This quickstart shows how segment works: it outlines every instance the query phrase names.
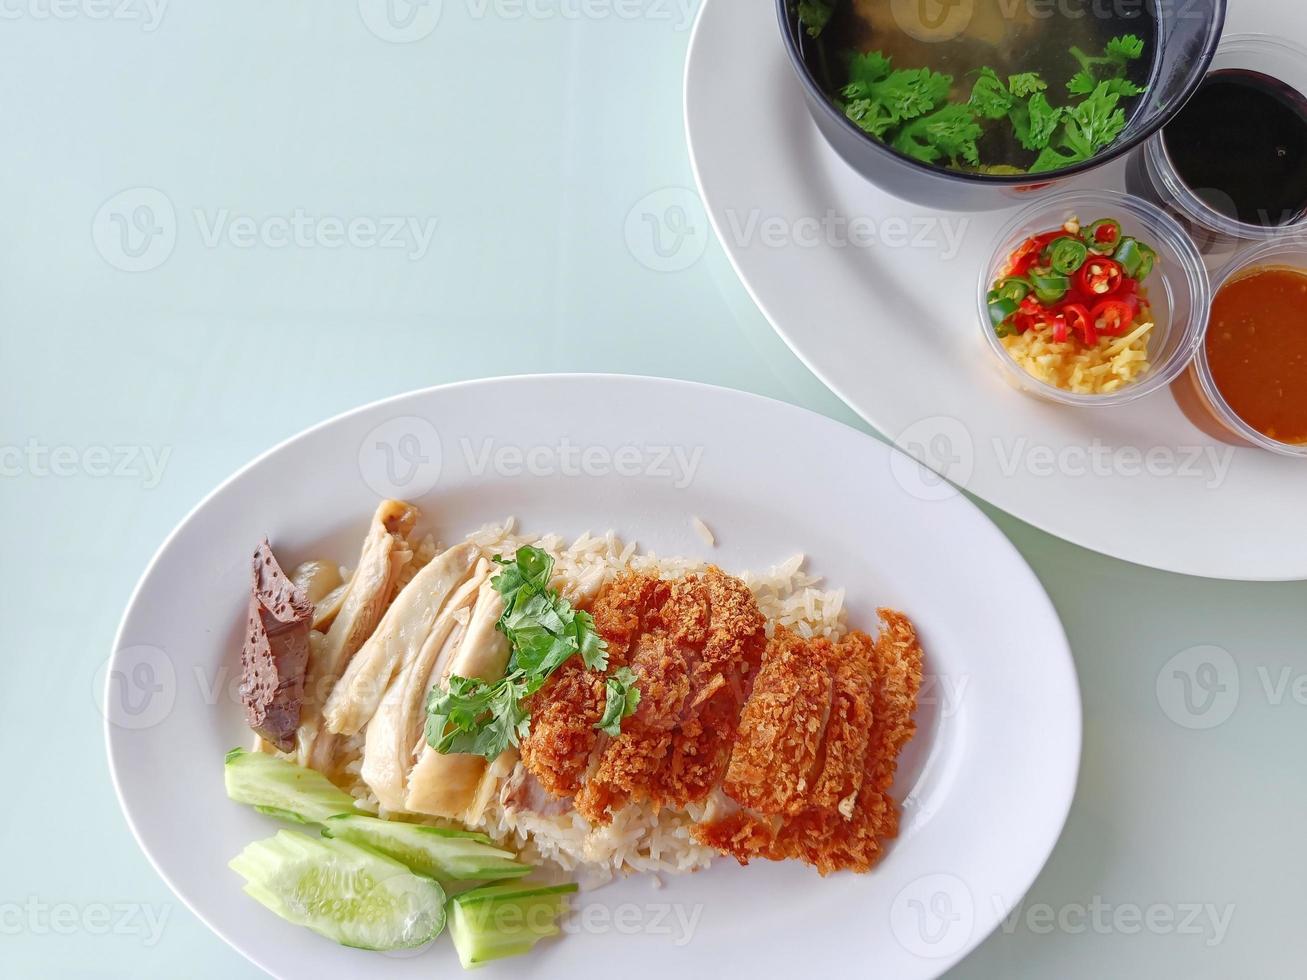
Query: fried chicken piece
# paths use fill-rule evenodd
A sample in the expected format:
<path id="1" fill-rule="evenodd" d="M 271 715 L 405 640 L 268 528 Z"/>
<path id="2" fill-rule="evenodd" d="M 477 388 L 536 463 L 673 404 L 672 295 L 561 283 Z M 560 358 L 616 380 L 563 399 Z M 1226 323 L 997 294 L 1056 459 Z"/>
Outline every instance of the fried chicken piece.
<path id="1" fill-rule="evenodd" d="M 904 615 L 889 609 L 879 609 L 884 628 L 877 638 L 873 659 L 875 694 L 873 723 L 863 787 L 850 822 L 853 832 L 845 836 L 846 847 L 836 849 L 835 857 L 846 865 L 864 871 L 880 858 L 884 840 L 897 836 L 899 811 L 889 792 L 897 769 L 898 756 L 915 731 L 912 715 L 922 680 L 922 653 L 914 627 Z"/>
<path id="2" fill-rule="evenodd" d="M 608 644 L 609 672 L 626 665 L 634 672 L 641 699 L 636 713 L 624 721 L 620 735 L 610 738 L 594 730 L 604 704 L 604 675 L 579 670 L 586 679 L 583 693 L 575 677 L 559 686 L 557 674 L 533 699 L 531 732 L 522 744 L 523 763 L 550 794 L 574 796 L 575 809 L 593 823 L 607 823 L 615 812 L 636 799 L 677 806 L 702 799 L 723 779 L 741 708 L 762 654 L 765 621 L 746 585 L 712 567 L 703 573 L 666 581 L 645 573 L 625 573 L 599 591 L 591 611 L 598 631 Z"/>
<path id="3" fill-rule="evenodd" d="M 573 797 L 580 792 L 608 741 L 596 728 L 606 703 L 605 673 L 584 668 L 578 659 L 565 662 L 527 703 L 531 718 L 529 733 L 521 745 L 521 761 L 548 794 L 557 797 Z M 641 637 L 648 608 L 660 606 L 666 585 L 653 576 L 624 574 L 601 591 L 590 610 L 597 631 L 607 642 L 609 672 L 629 663 L 633 645 Z M 646 707 L 642 691 L 641 710 Z"/>
<path id="4" fill-rule="evenodd" d="M 898 755 L 916 728 L 911 718 L 922 678 L 922 654 L 914 628 L 906 616 L 889 609 L 878 610 L 884 625 L 871 651 L 870 666 L 873 698 L 871 706 L 872 720 L 861 787 L 849 814 L 816 808 L 788 820 L 777 835 L 776 856 L 798 858 L 814 865 L 822 875 L 841 869 L 867 872 L 883 855 L 884 841 L 897 836 L 899 811 L 889 792 L 897 766 Z"/>
<path id="5" fill-rule="evenodd" d="M 777 629 L 741 715 L 738 738 L 729 761 L 724 787 L 726 794 L 742 806 L 767 814 L 795 813 L 806 806 L 813 781 L 820 773 L 819 756 L 831 707 L 832 685 L 829 640 L 808 641 L 782 627 Z"/>
<path id="6" fill-rule="evenodd" d="M 603 674 L 586 669 L 578 658 L 563 662 L 544 687 L 529 699 L 527 705 L 531 718 L 528 736 L 521 741 L 520 750 L 522 761 L 546 792 L 555 797 L 572 797 L 581 789 L 599 734 L 596 727 L 602 715 L 606 697 Z"/>
<path id="7" fill-rule="evenodd" d="M 856 631 L 845 636 L 827 657 L 833 665 L 833 702 L 822 746 L 820 774 L 807 802 L 810 806 L 840 810 L 847 816 L 863 783 L 865 758 L 871 737 L 872 709 L 875 695 L 872 682 L 872 643 L 867 634 Z"/>
<path id="8" fill-rule="evenodd" d="M 694 837 L 701 843 L 716 849 L 726 856 L 733 857 L 742 865 L 748 865 L 751 859 L 771 856 L 773 851 L 780 822 L 778 818 L 767 818 L 745 810 L 736 810 L 718 819 L 695 825 L 692 830 Z"/>
<path id="9" fill-rule="evenodd" d="M 597 728 L 606 700 L 605 673 L 584 668 L 578 659 L 566 661 L 526 705 L 532 717 L 529 732 L 520 745 L 523 764 L 548 794 L 557 797 L 573 797 L 580 793 L 607 742 Z M 650 576 L 624 575 L 600 592 L 591 610 L 598 632 L 607 641 L 609 670 L 628 665 L 632 645 L 641 637 L 646 609 L 659 600 L 660 581 Z M 641 709 L 647 711 L 643 689 Z"/>
<path id="10" fill-rule="evenodd" d="M 635 714 L 624 722 L 621 733 L 607 744 L 594 772 L 576 797 L 576 809 L 593 822 L 607 822 L 611 814 L 637 796 L 649 796 L 672 745 L 673 735 L 689 692 L 689 669 L 684 651 L 663 632 L 651 631 L 639 634 L 631 647 L 629 665 L 636 675 L 641 700 Z"/>
<path id="11" fill-rule="evenodd" d="M 628 664 L 630 647 L 643 631 L 651 611 L 660 607 L 668 595 L 668 584 L 652 575 L 626 572 L 601 589 L 591 609 L 596 628 L 607 643 L 609 670 Z"/>
<path id="12" fill-rule="evenodd" d="M 694 692 L 660 774 L 657 797 L 678 804 L 702 801 L 725 777 L 742 708 L 758 671 L 765 643 L 765 621 L 749 588 L 741 581 L 712 566 L 701 577 L 686 577 L 673 584 L 671 597 L 660 613 L 666 628 L 689 649 L 702 642 L 697 658 L 691 661 L 690 690 Z"/>
<path id="13" fill-rule="evenodd" d="M 815 672 L 817 664 L 833 665 L 833 704 L 818 754 L 818 775 L 811 786 L 795 793 L 804 760 L 780 774 L 792 791 L 743 799 L 728 783 L 727 790 L 744 808 L 695 829 L 695 837 L 744 863 L 755 856 L 776 860 L 795 857 L 815 866 L 822 875 L 841 869 L 867 871 L 881 857 L 884 842 L 898 833 L 898 809 L 889 793 L 900 752 L 916 727 L 911 718 L 922 677 L 922 652 L 910 620 L 893 610 L 880 609 L 884 627 L 874 644 L 866 634 L 853 631 L 834 646 L 822 639 L 804 641 L 778 633 L 779 642 L 791 660 L 807 660 L 807 666 L 795 670 Z M 742 716 L 740 741 L 730 767 L 735 771 L 742 746 L 752 765 L 767 773 L 779 763 L 762 756 L 749 725 L 754 710 L 752 697 Z M 761 689 L 773 656 L 770 651 L 754 693 Z"/>
<path id="14" fill-rule="evenodd" d="M 922 652 L 910 620 L 891 609 L 879 610 L 884 626 L 876 640 L 855 630 L 839 640 L 805 638 L 780 627 L 768 642 L 757 603 L 744 583 L 714 568 L 671 581 L 640 573 L 624 573 L 598 593 L 591 613 L 608 646 L 610 671 L 626 665 L 634 672 L 641 704 L 614 738 L 596 730 L 606 699 L 605 674 L 569 660 L 532 700 L 532 729 L 521 747 L 527 778 L 551 800 L 567 800 L 592 824 L 607 824 L 615 813 L 634 801 L 677 807 L 707 801 L 714 816 L 693 826 L 695 838 L 744 863 L 755 858 L 804 860 L 823 874 L 842 869 L 866 871 L 881 857 L 885 841 L 898 833 L 898 808 L 889 793 L 901 749 L 914 730 L 912 715 L 922 676 Z"/>
<path id="15" fill-rule="evenodd" d="M 703 799 L 723 777 L 744 696 L 760 659 L 765 622 L 751 593 L 741 581 L 710 567 L 705 573 L 663 582 L 650 576 L 624 576 L 599 596 L 596 606 L 626 606 L 625 615 L 611 609 L 596 624 L 616 623 L 627 632 L 616 639 L 624 640 L 641 695 L 640 708 L 605 749 L 595 771 L 576 800 L 577 809 L 593 822 L 606 823 L 619 808 L 636 799 L 677 806 Z"/>

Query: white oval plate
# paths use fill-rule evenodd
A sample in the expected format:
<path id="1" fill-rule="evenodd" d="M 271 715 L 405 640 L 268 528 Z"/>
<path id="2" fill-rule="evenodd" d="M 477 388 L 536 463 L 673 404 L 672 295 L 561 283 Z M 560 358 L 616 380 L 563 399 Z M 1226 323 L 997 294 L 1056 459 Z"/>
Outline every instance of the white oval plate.
<path id="1" fill-rule="evenodd" d="M 250 549 L 265 533 L 288 566 L 315 555 L 350 561 L 380 495 L 404 496 L 423 507 L 424 522 L 447 541 L 512 513 L 525 528 L 573 534 L 610 528 L 660 553 L 704 556 L 731 570 L 764 567 L 803 550 L 812 570 L 848 590 L 851 624 L 873 629 L 877 604 L 905 610 L 921 628 L 929 676 L 895 795 L 905 801 L 902 834 L 873 874 L 820 877 L 803 865 L 759 863 L 743 869 L 724 859 L 704 873 L 654 885 L 637 876 L 582 896 L 566 936 L 485 975 L 593 976 L 595 963 L 619 964 L 622 976 L 663 978 L 693 958 L 698 976 L 714 970 L 799 975 L 869 962 L 885 977 L 934 977 L 982 939 L 1030 886 L 1057 839 L 1074 793 L 1080 749 L 1080 707 L 1074 668 L 1060 623 L 1040 584 L 1012 546 L 970 502 L 914 462 L 850 428 L 792 406 L 725 389 L 633 377 L 553 376 L 475 382 L 426 390 L 370 405 L 317 426 L 270 451 L 229 479 L 192 512 L 162 546 L 138 586 L 121 624 L 106 690 L 108 751 L 119 798 L 137 839 L 168 884 L 211 928 L 252 961 L 278 977 L 430 977 L 460 970 L 446 936 L 422 954 L 385 955 L 346 949 L 280 920 L 242 893 L 240 879 L 225 866 L 247 843 L 275 832 L 277 823 L 224 798 L 222 754 L 248 738 L 235 694 Z M 689 526 L 693 514 L 713 528 L 719 545 L 710 549 Z"/>
<path id="2" fill-rule="evenodd" d="M 1192 427 L 1166 390 L 1119 409 L 1083 410 L 1042 403 L 1004 384 L 980 334 L 976 310 L 977 278 L 1010 211 L 971 215 L 935 212 L 892 198 L 854 173 L 828 147 L 811 121 L 784 50 L 772 0 L 705 0 L 692 37 L 685 78 L 685 118 L 696 180 L 710 220 L 737 273 L 770 323 L 811 370 L 855 411 L 904 450 L 978 496 L 1050 533 L 1097 551 L 1148 566 L 1209 577 L 1262 580 L 1307 579 L 1307 464 L 1258 450 L 1227 447 Z M 1269 30 L 1307 40 L 1307 21 L 1299 4 L 1269 0 L 1232 7 L 1227 32 Z M 1119 162 L 1079 180 L 1079 186 L 1123 186 Z"/>

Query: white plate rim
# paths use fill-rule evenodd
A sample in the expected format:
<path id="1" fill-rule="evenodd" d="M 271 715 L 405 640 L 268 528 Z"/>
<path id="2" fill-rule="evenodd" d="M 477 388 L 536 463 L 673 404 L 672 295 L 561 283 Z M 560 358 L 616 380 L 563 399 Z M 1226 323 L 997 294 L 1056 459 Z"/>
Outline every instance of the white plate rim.
<path id="1" fill-rule="evenodd" d="M 522 381 L 591 381 L 652 383 L 702 393 L 724 395 L 768 404 L 847 431 L 876 451 L 908 458 L 898 448 L 881 442 L 851 426 L 792 403 L 739 389 L 693 381 L 632 374 L 575 372 L 496 376 L 435 385 L 387 396 L 331 416 L 285 438 L 241 466 L 200 499 L 169 532 L 148 561 L 130 595 L 114 637 L 108 669 L 123 646 L 129 622 L 157 565 L 197 516 L 231 484 L 298 441 L 355 416 L 363 415 L 414 398 L 426 398 L 445 391 L 468 389 Z M 1058 641 L 1055 653 L 1069 683 L 1064 707 L 1069 725 L 1064 735 L 1071 761 L 1063 777 L 1067 788 L 1053 811 L 1057 817 L 1049 825 L 1054 832 L 1017 893 L 1007 897 L 1006 907 L 990 909 L 989 925 L 974 930 L 965 945 L 938 962 L 937 977 L 962 960 L 990 936 L 1012 909 L 1016 907 L 1047 863 L 1065 827 L 1076 794 L 1083 751 L 1083 705 L 1073 655 L 1060 617 L 1041 581 L 1013 544 L 974 502 L 959 494 L 957 499 L 990 535 L 995 545 L 1028 578 L 1025 584 L 1045 607 L 1040 610 L 1050 621 Z M 181 888 L 143 835 L 123 785 L 115 748 L 114 708 L 107 683 L 102 696 L 103 731 L 109 774 L 119 808 L 137 844 L 156 873 L 192 914 L 219 938 L 257 968 L 281 978 L 239 939 L 217 925 L 190 894 Z"/>

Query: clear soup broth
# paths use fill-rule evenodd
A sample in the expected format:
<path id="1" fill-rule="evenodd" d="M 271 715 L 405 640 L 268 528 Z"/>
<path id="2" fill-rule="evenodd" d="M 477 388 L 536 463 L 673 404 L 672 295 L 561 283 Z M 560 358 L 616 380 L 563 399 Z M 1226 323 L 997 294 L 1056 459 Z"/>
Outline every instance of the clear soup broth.
<path id="1" fill-rule="evenodd" d="M 799 32 L 804 59 L 813 75 L 837 104 L 850 79 L 849 62 L 854 54 L 878 51 L 891 58 L 894 69 L 926 68 L 951 77 L 950 103 L 967 103 L 981 69 L 989 67 L 1002 79 L 1023 73 L 1037 73 L 1046 85 L 1043 93 L 1054 108 L 1075 103 L 1079 98 L 1067 86 L 1084 66 L 1071 49 L 1092 57 L 1102 56 L 1111 39 L 1131 34 L 1143 42 L 1142 55 L 1093 78 L 1096 83 L 1110 72 L 1145 90 L 1158 54 L 1156 20 L 1144 3 L 1097 3 L 1087 0 L 1056 3 L 1045 0 L 831 0 L 829 19 L 815 37 L 801 25 Z M 980 164 L 957 168 L 995 172 L 1024 172 L 1033 166 L 1039 153 L 1024 146 L 1013 128 L 982 117 L 983 134 L 976 140 Z M 1125 94 L 1116 105 L 1129 117 L 1142 97 Z"/>

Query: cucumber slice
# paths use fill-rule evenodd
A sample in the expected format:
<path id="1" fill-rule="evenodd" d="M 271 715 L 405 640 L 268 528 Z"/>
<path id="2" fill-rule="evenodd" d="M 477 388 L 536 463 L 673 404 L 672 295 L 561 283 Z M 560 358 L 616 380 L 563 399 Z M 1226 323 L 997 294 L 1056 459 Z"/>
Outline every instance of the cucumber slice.
<path id="1" fill-rule="evenodd" d="M 237 748 L 227 753 L 224 773 L 227 795 L 234 801 L 251 805 L 262 812 L 285 819 L 306 823 L 318 823 L 337 814 L 356 812 L 353 798 L 333 784 L 322 774 L 268 754 Z"/>
<path id="2" fill-rule="evenodd" d="M 470 969 L 494 960 L 527 953 L 542 939 L 559 933 L 558 919 L 567 909 L 567 895 L 578 890 L 575 884 L 551 886 L 524 882 L 503 882 L 479 887 L 455 896 L 450 900 L 449 917 L 450 934 L 464 969 Z"/>
<path id="3" fill-rule="evenodd" d="M 440 934 L 446 922 L 445 894 L 437 881 L 415 874 L 398 862 L 347 841 L 309 837 L 293 831 L 281 831 L 275 837 L 251 844 L 229 864 L 246 881 L 245 892 L 284 919 L 306 927 L 345 946 L 374 950 L 392 950 L 422 946 Z"/>
<path id="4" fill-rule="evenodd" d="M 366 846 L 401 862 L 416 872 L 440 879 L 465 880 L 489 880 L 519 877 L 528 873 L 532 867 L 516 862 L 511 852 L 498 848 L 484 834 L 384 820 L 364 815 L 346 815 L 328 818 L 323 824 L 327 836 Z"/>

